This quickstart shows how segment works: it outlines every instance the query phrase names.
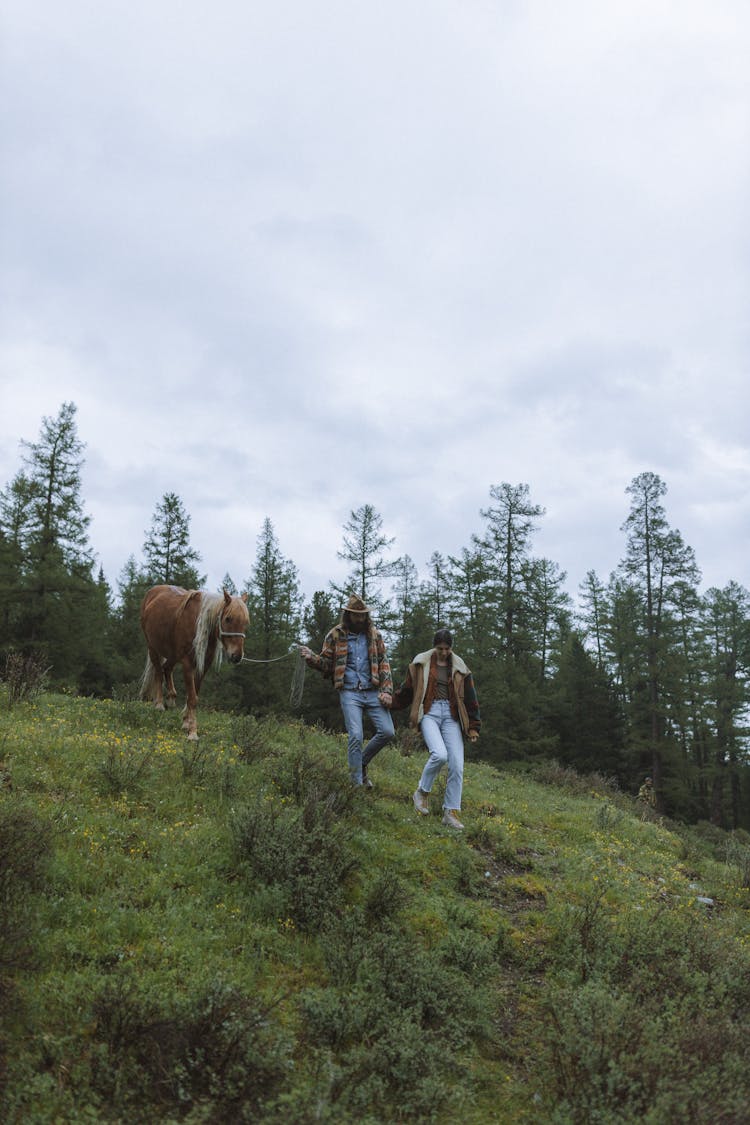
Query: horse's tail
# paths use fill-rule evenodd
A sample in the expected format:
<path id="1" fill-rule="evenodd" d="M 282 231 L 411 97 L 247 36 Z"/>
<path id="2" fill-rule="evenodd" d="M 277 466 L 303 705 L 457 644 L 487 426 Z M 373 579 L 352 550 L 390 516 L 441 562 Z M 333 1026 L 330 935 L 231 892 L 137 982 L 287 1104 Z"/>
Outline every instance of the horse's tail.
<path id="1" fill-rule="evenodd" d="M 157 673 L 149 654 L 147 654 L 145 667 L 140 682 L 140 687 L 139 694 L 141 699 L 153 701 L 155 697 L 155 690 L 157 682 Z"/>

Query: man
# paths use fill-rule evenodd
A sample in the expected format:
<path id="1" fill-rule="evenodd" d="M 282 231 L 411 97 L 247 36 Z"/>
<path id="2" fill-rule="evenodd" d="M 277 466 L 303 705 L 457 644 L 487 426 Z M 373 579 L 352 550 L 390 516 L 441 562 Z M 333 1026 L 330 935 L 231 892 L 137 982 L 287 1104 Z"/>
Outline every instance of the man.
<path id="1" fill-rule="evenodd" d="M 653 786 L 652 778 L 648 775 L 645 779 L 639 790 L 638 795 L 639 799 L 648 804 L 653 806 L 655 803 L 655 793 Z"/>
<path id="2" fill-rule="evenodd" d="M 394 739 L 395 733 L 390 713 L 393 691 L 392 676 L 383 638 L 372 622 L 369 608 L 359 596 L 351 595 L 342 610 L 341 619 L 326 635 L 320 655 L 316 655 L 306 646 L 300 646 L 299 651 L 308 665 L 332 680 L 334 688 L 340 693 L 340 702 L 348 739 L 348 764 L 353 784 L 358 787 L 373 788 L 366 768 L 378 752 Z M 376 728 L 374 735 L 363 749 L 365 714 Z"/>
<path id="3" fill-rule="evenodd" d="M 647 809 L 655 809 L 656 803 L 656 795 L 651 777 L 646 777 L 638 792 L 638 800 L 643 804 L 641 819 L 646 820 L 648 813 Z"/>

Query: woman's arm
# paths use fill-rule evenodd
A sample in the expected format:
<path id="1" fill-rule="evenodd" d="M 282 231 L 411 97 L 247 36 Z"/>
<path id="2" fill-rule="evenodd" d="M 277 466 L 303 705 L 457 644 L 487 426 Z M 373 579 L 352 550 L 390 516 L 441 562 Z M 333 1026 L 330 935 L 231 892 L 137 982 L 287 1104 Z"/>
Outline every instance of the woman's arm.
<path id="1" fill-rule="evenodd" d="M 411 675 L 411 667 L 407 672 L 406 678 L 398 690 L 394 693 L 391 708 L 393 710 L 400 710 L 409 706 L 413 700 L 413 687 Z"/>
<path id="2" fill-rule="evenodd" d="M 472 674 L 470 673 L 464 678 L 464 702 L 469 720 L 469 729 L 467 733 L 472 742 L 477 738 L 482 725 L 478 698 Z"/>

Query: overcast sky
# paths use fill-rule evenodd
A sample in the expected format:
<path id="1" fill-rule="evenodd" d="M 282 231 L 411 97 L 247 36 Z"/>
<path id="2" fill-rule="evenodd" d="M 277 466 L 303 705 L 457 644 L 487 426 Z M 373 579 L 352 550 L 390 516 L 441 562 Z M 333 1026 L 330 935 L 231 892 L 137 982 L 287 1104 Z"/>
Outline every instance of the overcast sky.
<path id="1" fill-rule="evenodd" d="M 251 573 L 264 517 L 271 518 L 283 555 L 296 563 L 306 596 L 346 573 L 336 556 L 350 512 L 368 502 L 380 512 L 396 556 L 409 554 L 423 577 L 431 553 L 458 554 L 481 530 L 492 484 L 529 484 L 531 500 L 547 509 L 532 549 L 566 570 L 572 593 L 592 568 L 605 581 L 624 554 L 629 483 L 644 470 L 663 477 L 667 519 L 695 550 L 705 589 L 735 580 L 749 587 L 750 475 L 750 7 L 745 0 L 383 0 L 366 4 L 351 0 L 121 0 L 2 0 L 0 19 L 1 222 L 0 488 L 21 468 L 20 440 L 37 441 L 42 420 L 72 400 L 85 453 L 82 491 L 93 550 L 113 586 L 130 554 L 138 559 L 156 506 L 166 492 L 177 492 L 191 518 L 191 537 L 212 588 L 229 572 L 239 586 Z"/>

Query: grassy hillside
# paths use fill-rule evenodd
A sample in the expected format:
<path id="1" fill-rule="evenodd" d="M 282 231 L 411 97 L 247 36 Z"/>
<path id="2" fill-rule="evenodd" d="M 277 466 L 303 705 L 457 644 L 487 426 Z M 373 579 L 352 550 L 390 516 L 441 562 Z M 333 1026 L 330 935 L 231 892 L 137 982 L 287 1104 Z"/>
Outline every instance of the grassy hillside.
<path id="1" fill-rule="evenodd" d="M 424 756 L 389 746 L 372 765 L 373 793 L 353 793 L 346 780 L 344 738 L 300 726 L 203 712 L 200 744 L 185 742 L 176 714 L 159 714 L 139 702 L 101 702 L 51 695 L 9 706 L 0 693 L 0 1117 L 10 1122 L 551 1122 L 738 1122 L 750 1120 L 750 978 L 747 838 L 687 832 L 642 816 L 640 808 L 596 778 L 581 778 L 551 765 L 530 773 L 503 772 L 468 758 L 462 837 L 440 825 L 441 792 L 433 793 L 433 816 L 419 819 L 410 802 Z"/>

